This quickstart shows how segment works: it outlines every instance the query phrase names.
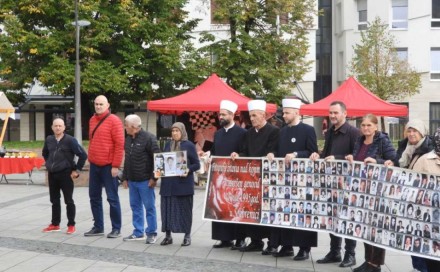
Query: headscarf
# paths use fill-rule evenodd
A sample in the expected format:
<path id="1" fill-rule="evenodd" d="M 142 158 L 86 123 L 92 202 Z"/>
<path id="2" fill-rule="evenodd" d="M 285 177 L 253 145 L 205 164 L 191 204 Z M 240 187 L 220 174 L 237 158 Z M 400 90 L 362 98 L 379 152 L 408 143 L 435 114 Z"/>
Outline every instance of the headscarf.
<path id="1" fill-rule="evenodd" d="M 439 155 L 440 157 L 440 126 L 436 131 L 434 135 L 434 150 L 438 157 Z"/>
<path id="2" fill-rule="evenodd" d="M 180 143 L 183 141 L 187 141 L 188 139 L 188 138 L 185 126 L 184 124 L 180 122 L 177 122 L 173 124 L 171 128 L 175 128 L 179 129 L 182 135 L 181 139 L 179 141 L 171 140 L 171 151 L 180 151 Z"/>
<path id="3" fill-rule="evenodd" d="M 408 167 L 411 161 L 413 155 L 416 149 L 422 145 L 426 137 L 425 136 L 427 131 L 426 127 L 422 121 L 418 119 L 414 119 L 414 120 L 409 121 L 405 127 L 406 130 L 410 128 L 412 128 L 416 130 L 421 134 L 422 138 L 417 144 L 413 145 L 408 142 L 406 147 L 400 159 L 399 158 L 399 163 L 400 167 L 404 168 Z"/>

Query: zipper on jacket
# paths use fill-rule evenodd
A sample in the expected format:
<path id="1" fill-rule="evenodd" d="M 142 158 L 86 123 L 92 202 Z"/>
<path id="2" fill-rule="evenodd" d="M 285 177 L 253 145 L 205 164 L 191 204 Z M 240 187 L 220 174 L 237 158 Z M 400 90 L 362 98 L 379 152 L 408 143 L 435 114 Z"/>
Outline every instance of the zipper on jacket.
<path id="1" fill-rule="evenodd" d="M 53 155 L 52 170 L 54 169 L 56 155 L 59 149 L 59 142 L 60 141 L 56 140 L 57 142 L 55 151 Z"/>

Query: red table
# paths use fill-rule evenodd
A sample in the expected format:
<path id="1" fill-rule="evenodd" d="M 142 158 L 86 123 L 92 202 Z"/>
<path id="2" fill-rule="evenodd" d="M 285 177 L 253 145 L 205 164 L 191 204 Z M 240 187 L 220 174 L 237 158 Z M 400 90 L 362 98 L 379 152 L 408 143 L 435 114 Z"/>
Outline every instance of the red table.
<path id="1" fill-rule="evenodd" d="M 28 181 L 33 182 L 31 178 L 34 167 L 39 168 L 45 163 L 44 158 L 0 158 L 0 173 L 2 176 L 0 180 L 0 184 L 4 179 L 8 184 L 8 180 L 6 179 L 6 175 L 9 174 L 28 173 L 29 177 Z"/>

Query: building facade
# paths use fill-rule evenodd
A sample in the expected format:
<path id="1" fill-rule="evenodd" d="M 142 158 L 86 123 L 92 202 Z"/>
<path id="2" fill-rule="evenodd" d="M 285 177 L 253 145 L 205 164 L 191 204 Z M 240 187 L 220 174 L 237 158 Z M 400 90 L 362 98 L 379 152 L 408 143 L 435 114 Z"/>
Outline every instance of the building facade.
<path id="1" fill-rule="evenodd" d="M 332 8 L 332 34 L 332 85 L 334 89 L 346 79 L 349 73 L 349 64 L 354 54 L 353 45 L 360 43 L 361 38 L 360 31 L 367 29 L 368 23 L 378 17 L 389 25 L 389 32 L 394 36 L 399 57 L 406 59 L 409 63 L 421 76 L 422 86 L 419 93 L 413 96 L 404 98 L 400 101 L 390 101 L 407 104 L 409 108 L 409 119 L 419 119 L 423 120 L 432 134 L 440 124 L 440 97 L 438 93 L 440 89 L 440 0 L 334 0 Z M 387 129 L 392 128 L 390 124 Z M 406 121 L 401 119 L 401 123 Z"/>

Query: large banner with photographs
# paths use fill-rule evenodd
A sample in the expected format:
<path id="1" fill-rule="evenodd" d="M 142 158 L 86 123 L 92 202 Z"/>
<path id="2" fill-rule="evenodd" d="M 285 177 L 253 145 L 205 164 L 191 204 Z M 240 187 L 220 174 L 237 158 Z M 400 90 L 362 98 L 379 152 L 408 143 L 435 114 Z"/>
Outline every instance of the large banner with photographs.
<path id="1" fill-rule="evenodd" d="M 271 161 L 258 159 L 238 159 L 234 161 L 225 158 L 213 157 L 208 177 L 205 211 L 205 219 L 224 222 L 237 221 L 247 223 L 270 225 L 279 227 L 303 229 L 328 232 L 336 235 L 366 242 L 381 247 L 406 252 L 410 254 L 440 260 L 440 236 L 439 232 L 440 218 L 439 196 L 440 192 L 440 176 L 416 172 L 406 169 L 373 164 L 365 165 L 359 162 L 351 164 L 347 161 L 333 161 L 298 159 L 286 164 L 283 158 Z M 253 165 L 248 173 L 244 165 Z M 258 161 L 262 170 L 257 174 Z M 242 167 L 230 167 L 238 164 Z M 257 186 L 258 176 L 261 180 Z M 251 216 L 252 220 L 243 215 Z M 252 186 L 247 185 L 251 180 Z M 261 190 L 256 192 L 258 186 Z"/>

